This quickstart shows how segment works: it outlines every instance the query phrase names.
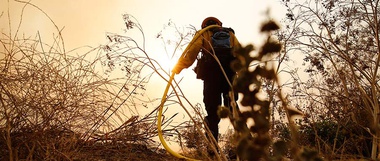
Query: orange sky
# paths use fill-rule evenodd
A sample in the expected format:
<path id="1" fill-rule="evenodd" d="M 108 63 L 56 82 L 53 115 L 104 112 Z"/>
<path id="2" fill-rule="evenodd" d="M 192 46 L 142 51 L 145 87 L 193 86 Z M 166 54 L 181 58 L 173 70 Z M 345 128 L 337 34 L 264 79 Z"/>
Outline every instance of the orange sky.
<path id="1" fill-rule="evenodd" d="M 233 1 L 227 0 L 210 1 L 200 0 L 185 1 L 171 0 L 96 0 L 92 1 L 82 0 L 71 1 L 59 0 L 31 0 L 30 2 L 43 10 L 52 18 L 59 28 L 64 28 L 63 33 L 69 49 L 84 45 L 88 45 L 95 46 L 101 44 L 105 41 L 104 32 L 116 32 L 121 33 L 124 27 L 121 17 L 122 14 L 127 13 L 131 14 L 139 20 L 146 33 L 147 37 L 152 38 L 162 29 L 163 25 L 167 23 L 169 19 L 180 25 L 193 25 L 199 28 L 201 22 L 205 17 L 212 16 L 218 17 L 222 21 L 225 26 L 229 26 L 234 28 L 239 39 L 244 44 L 252 42 L 258 32 L 258 26 L 265 18 L 262 13 L 267 9 L 268 4 L 272 4 L 272 17 L 279 19 L 284 16 L 283 9 L 278 8 L 280 0 L 270 0 L 266 1 L 260 0 L 237 0 Z M 33 7 L 26 7 L 24 11 L 23 24 L 22 26 L 30 31 L 43 30 L 52 26 L 46 22 L 47 18 Z M 24 4 L 11 1 L 9 5 L 12 16 L 15 17 L 13 26 L 15 28 L 17 19 Z M 0 19 L 1 29 L 9 25 L 3 23 L 7 17 L 6 8 L 8 5 L 8 0 L 0 0 L 0 8 L 4 15 Z"/>

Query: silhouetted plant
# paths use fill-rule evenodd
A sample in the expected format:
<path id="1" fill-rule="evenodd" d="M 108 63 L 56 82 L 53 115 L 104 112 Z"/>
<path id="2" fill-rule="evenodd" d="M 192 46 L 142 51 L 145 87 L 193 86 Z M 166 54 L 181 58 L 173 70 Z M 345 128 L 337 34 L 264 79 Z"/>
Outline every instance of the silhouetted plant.
<path id="1" fill-rule="evenodd" d="M 241 160 L 280 160 L 288 154 L 288 149 L 290 147 L 291 157 L 297 160 L 302 160 L 302 157 L 311 158 L 315 160 L 321 160 L 313 153 L 307 153 L 307 151 L 301 151 L 301 149 L 296 143 L 298 140 L 298 131 L 293 121 L 294 117 L 302 114 L 299 111 L 288 107 L 288 103 L 282 95 L 281 90 L 276 93 L 282 104 L 281 108 L 285 111 L 291 134 L 291 142 L 286 142 L 282 140 L 277 141 L 272 139 L 269 132 L 271 128 L 271 116 L 270 100 L 274 98 L 264 99 L 260 96 L 264 82 L 268 81 L 278 85 L 280 90 L 280 85 L 274 64 L 269 61 L 271 58 L 280 52 L 282 48 L 280 43 L 271 35 L 272 32 L 279 29 L 278 25 L 273 21 L 268 21 L 262 25 L 261 31 L 267 35 L 267 39 L 263 46 L 258 49 L 257 55 L 252 56 L 251 52 L 255 50 L 252 44 L 236 49 L 235 53 L 238 59 L 231 64 L 233 70 L 237 72 L 237 76 L 234 80 L 233 85 L 234 92 L 243 93 L 241 104 L 251 110 L 240 112 L 236 109 L 236 105 L 232 104 L 234 108 L 233 113 L 228 113 L 228 108 L 220 108 L 219 113 L 221 117 L 229 117 L 235 130 L 235 136 L 237 143 L 236 152 Z M 268 152 L 271 146 L 273 150 L 272 153 Z M 253 125 L 248 124 L 251 119 L 253 121 Z M 254 62 L 257 66 L 251 67 Z M 273 93 L 269 96 L 274 97 Z"/>
<path id="2" fill-rule="evenodd" d="M 105 153 L 116 152 L 111 156 L 118 161 L 120 156 L 125 157 L 129 150 L 143 150 L 148 153 L 154 153 L 149 149 L 159 145 L 152 139 L 157 136 L 155 112 L 156 108 L 149 109 L 148 114 L 140 115 L 137 108 L 147 108 L 151 100 L 143 100 L 146 89 L 145 83 L 149 81 L 151 74 L 144 75 L 140 72 L 145 67 L 152 67 L 149 63 L 154 61 L 142 55 L 133 54 L 138 46 L 131 38 L 109 34 L 110 44 L 96 48 L 90 48 L 84 53 L 75 53 L 83 50 L 74 50 L 66 51 L 61 33 L 52 19 L 45 13 L 56 28 L 57 35 L 51 43 L 42 41 L 41 36 L 38 32 L 35 37 L 27 37 L 29 33 L 21 34 L 17 25 L 15 32 L 1 32 L 0 45 L 0 136 L 0 160 L 87 160 L 111 157 Z M 139 24 L 135 23 L 124 17 L 128 29 L 135 27 Z M 29 2 L 18 1 L 8 3 L 21 3 L 28 7 L 40 8 Z M 135 149 L 129 144 L 141 144 L 140 149 Z M 114 75 L 118 71 L 124 71 L 124 75 Z M 170 157 L 166 154 L 162 155 L 155 154 L 160 157 Z M 164 124 L 172 120 L 169 116 Z M 21 22 L 24 13 L 24 9 L 21 14 Z M 145 48 L 139 48 L 142 52 Z"/>
<path id="3" fill-rule="evenodd" d="M 235 131 L 235 136 L 238 143 L 236 151 L 239 157 L 243 160 L 257 160 L 262 159 L 269 160 L 269 154 L 268 150 L 271 140 L 269 134 L 270 124 L 269 120 L 270 116 L 269 108 L 270 102 L 260 99 L 258 96 L 261 90 L 262 83 L 261 79 L 273 79 L 275 76 L 275 71 L 266 63 L 262 63 L 264 59 L 276 52 L 280 52 L 281 45 L 270 37 L 268 39 L 259 52 L 257 56 L 251 56 L 251 52 L 255 48 L 251 45 L 250 45 L 236 49 L 234 53 L 236 54 L 237 60 L 231 63 L 233 70 L 236 71 L 238 76 L 234 79 L 233 86 L 234 92 L 242 93 L 243 97 L 241 103 L 244 106 L 250 107 L 250 111 L 241 112 L 237 111 L 235 115 L 230 114 L 229 116 L 232 124 L 233 124 Z M 267 32 L 278 29 L 277 25 L 272 21 L 271 21 L 263 26 L 262 31 Z M 258 65 L 255 69 L 251 70 L 251 64 L 255 61 L 263 64 Z M 224 117 L 228 116 L 224 114 L 227 108 L 221 108 L 219 114 Z M 255 124 L 251 126 L 247 126 L 248 120 L 252 119 Z M 234 109 L 236 111 L 236 104 Z"/>
<path id="4" fill-rule="evenodd" d="M 371 159 L 376 159 L 378 155 L 379 130 L 378 126 L 379 122 L 378 114 L 379 106 L 379 96 L 374 93 L 379 93 L 379 84 L 378 69 L 380 60 L 378 56 L 379 50 L 379 45 L 378 1 L 364 1 L 356 0 L 344 1 L 336 0 L 317 1 L 307 0 L 302 2 L 290 1 L 283 1 L 288 10 L 287 19 L 283 21 L 285 26 L 281 40 L 285 44 L 287 51 L 302 54 L 304 59 L 305 71 L 309 76 L 306 81 L 296 80 L 293 87 L 294 95 L 289 95 L 294 105 L 302 109 L 306 116 L 303 119 L 303 123 L 311 127 L 322 122 L 319 117 L 330 120 L 334 123 L 337 123 L 337 130 L 334 136 L 328 136 L 332 138 L 341 133 L 347 134 L 349 139 L 372 136 Z M 328 154 L 324 153 L 326 158 L 341 157 L 342 160 L 357 152 L 349 151 L 345 151 L 351 148 L 353 143 L 363 141 L 359 139 L 360 140 L 338 147 L 336 143 L 322 146 L 328 146 L 331 150 Z M 365 159 L 368 155 L 363 153 Z M 324 149 L 321 147 L 315 147 L 319 149 Z M 348 129 L 355 129 L 355 132 Z M 358 135 L 354 134 L 357 132 L 361 134 Z M 358 131 L 367 131 L 362 133 Z M 302 98 L 303 102 L 299 101 Z M 334 138 L 338 140 L 341 138 Z"/>

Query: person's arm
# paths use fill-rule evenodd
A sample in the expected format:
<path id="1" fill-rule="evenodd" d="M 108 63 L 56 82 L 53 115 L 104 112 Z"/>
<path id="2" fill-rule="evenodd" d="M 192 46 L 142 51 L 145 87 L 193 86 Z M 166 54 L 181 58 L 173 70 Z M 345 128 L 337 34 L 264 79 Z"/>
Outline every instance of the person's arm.
<path id="1" fill-rule="evenodd" d="M 196 58 L 202 47 L 202 35 L 198 36 L 200 37 L 196 36 L 193 37 L 198 37 L 196 40 L 192 40 L 189 47 L 187 49 L 179 59 L 176 65 L 173 69 L 172 72 L 179 74 L 184 68 L 188 68 L 189 67 L 193 64 L 196 59 Z M 197 34 L 199 34 L 198 32 Z"/>

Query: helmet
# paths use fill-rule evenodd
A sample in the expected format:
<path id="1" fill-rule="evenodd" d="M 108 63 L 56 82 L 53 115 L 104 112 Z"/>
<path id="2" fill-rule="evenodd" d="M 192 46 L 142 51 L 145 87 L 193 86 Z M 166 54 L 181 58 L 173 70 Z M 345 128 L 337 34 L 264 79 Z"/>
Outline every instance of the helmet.
<path id="1" fill-rule="evenodd" d="M 214 17 L 207 17 L 207 18 L 203 20 L 202 25 L 201 24 L 202 29 L 210 25 L 217 25 L 222 26 L 222 22 L 218 19 Z"/>

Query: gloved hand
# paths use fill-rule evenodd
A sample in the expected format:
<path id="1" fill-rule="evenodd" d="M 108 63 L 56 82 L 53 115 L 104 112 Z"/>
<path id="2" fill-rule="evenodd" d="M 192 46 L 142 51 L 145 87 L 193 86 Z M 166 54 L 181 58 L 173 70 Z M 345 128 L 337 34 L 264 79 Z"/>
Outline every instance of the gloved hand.
<path id="1" fill-rule="evenodd" d="M 178 68 L 177 64 L 172 70 L 173 73 L 178 74 L 183 70 L 180 68 Z"/>

